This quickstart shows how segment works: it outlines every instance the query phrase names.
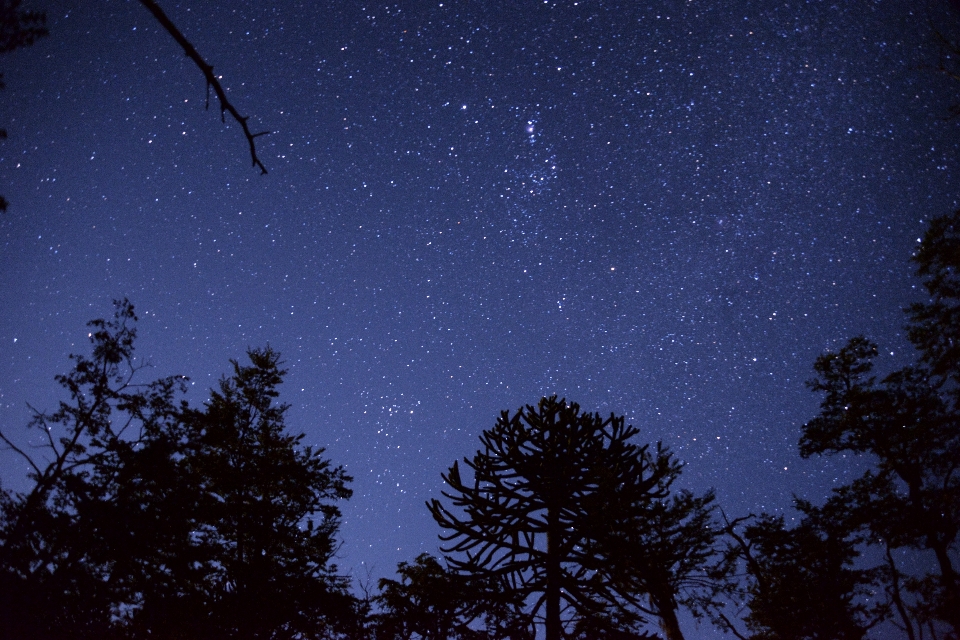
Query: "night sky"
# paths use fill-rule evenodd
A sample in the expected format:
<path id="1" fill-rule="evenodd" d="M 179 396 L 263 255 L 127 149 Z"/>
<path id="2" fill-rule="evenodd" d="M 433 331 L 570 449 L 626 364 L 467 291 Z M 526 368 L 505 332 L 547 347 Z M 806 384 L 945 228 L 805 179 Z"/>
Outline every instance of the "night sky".
<path id="1" fill-rule="evenodd" d="M 44 0 L 51 36 L 1 59 L 0 121 L 10 135 L 0 146 L 0 192 L 12 205 L 0 218 L 0 426 L 26 443 L 27 404 L 52 410 L 58 397 L 53 375 L 69 370 L 68 353 L 87 353 L 85 321 L 112 314 L 111 299 L 129 297 L 140 315 L 138 355 L 152 364 L 143 380 L 180 372 L 191 377 L 197 403 L 247 348 L 268 345 L 281 352 L 289 371 L 281 398 L 292 405 L 287 423 L 354 476 L 354 497 L 345 505 L 339 566 L 359 578 L 390 575 L 398 562 L 438 548 L 437 529 L 423 503 L 443 489 L 440 474 L 457 458 L 472 455 L 499 413 L 556 393 L 590 411 L 624 414 L 647 441 L 663 440 L 687 465 L 678 484 L 699 492 L 713 486 L 727 515 L 788 509 L 793 494 L 820 502 L 834 483 L 851 480 L 863 467 L 855 459 L 801 460 L 796 450 L 801 425 L 815 414 L 820 399 L 804 387 L 816 355 L 862 332 L 882 345 L 881 369 L 909 359 L 901 308 L 921 294 L 909 258 L 929 220 L 958 207 L 960 122 L 946 119 L 960 86 L 935 70 L 940 52 L 930 24 L 956 35 L 960 14 L 942 2 L 605 1 L 261 2 L 160 2 L 217 72 L 252 129 L 273 131 L 257 142 L 268 176 L 253 169 L 240 128 L 205 109 L 202 74 L 137 1 Z M 26 465 L 7 452 L 1 455 L 3 487 L 23 488 Z"/>

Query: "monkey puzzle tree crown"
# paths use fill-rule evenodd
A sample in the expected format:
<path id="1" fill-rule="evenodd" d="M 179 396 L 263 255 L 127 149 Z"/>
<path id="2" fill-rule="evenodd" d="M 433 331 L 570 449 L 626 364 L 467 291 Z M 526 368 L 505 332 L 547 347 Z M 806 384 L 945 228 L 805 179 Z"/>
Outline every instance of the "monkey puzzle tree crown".
<path id="1" fill-rule="evenodd" d="M 473 478 L 465 479 L 457 462 L 443 476 L 450 489 L 442 494 L 453 503 L 450 509 L 435 498 L 427 504 L 434 518 L 447 532 L 440 537 L 447 543 L 451 566 L 462 572 L 498 578 L 510 590 L 535 599 L 532 610 L 538 614 L 544 607 L 547 639 L 560 637 L 562 618 L 572 623 L 586 618 L 605 621 L 620 628 L 642 622 L 640 614 L 626 605 L 625 594 L 618 593 L 611 578 L 610 560 L 589 551 L 604 534 L 605 523 L 629 518 L 610 518 L 612 513 L 637 509 L 668 497 L 670 482 L 679 474 L 680 465 L 662 446 L 636 445 L 631 439 L 639 432 L 621 417 L 582 413 L 579 406 L 553 396 L 511 414 L 502 412 L 495 426 L 481 435 L 482 448 L 471 460 L 463 459 Z"/>

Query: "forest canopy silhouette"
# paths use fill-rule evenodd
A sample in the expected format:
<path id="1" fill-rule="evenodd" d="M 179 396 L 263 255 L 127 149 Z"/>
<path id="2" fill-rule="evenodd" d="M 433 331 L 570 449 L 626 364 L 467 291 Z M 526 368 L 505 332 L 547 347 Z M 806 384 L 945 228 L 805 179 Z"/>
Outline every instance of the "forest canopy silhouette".
<path id="1" fill-rule="evenodd" d="M 280 355 L 268 347 L 248 350 L 198 408 L 184 400 L 184 376 L 143 381 L 144 367 L 135 356 L 136 316 L 129 300 L 117 301 L 113 318 L 90 321 L 90 354 L 70 356 L 72 369 L 56 378 L 64 398 L 53 412 L 35 411 L 27 429 L 42 452 L 28 450 L 6 429 L 0 439 L 30 466 L 29 489 L 0 494 L 0 619 L 5 638 L 534 638 L 539 628 L 546 638 L 684 638 L 676 614 L 681 609 L 742 639 L 863 638 L 880 624 L 909 638 L 956 638 L 960 632 L 957 542 L 960 520 L 960 211 L 932 221 L 913 259 L 930 298 L 907 308 L 908 335 L 917 352 L 913 364 L 880 376 L 872 371 L 878 348 L 862 336 L 816 360 L 810 388 L 822 397 L 819 413 L 798 433 L 801 456 L 851 454 L 867 456 L 872 468 L 818 505 L 798 498 L 792 526 L 782 515 L 748 514 L 729 519 L 710 492 L 699 496 L 675 487 L 684 468 L 665 446 L 640 443 L 640 431 L 615 415 L 599 416 L 555 396 L 501 415 L 480 437 L 481 449 L 443 474 L 446 489 L 426 506 L 442 530 L 443 558 L 424 555 L 398 566 L 397 579 L 381 579 L 378 593 L 357 594 L 335 564 L 342 501 L 351 497 L 349 474 L 288 429 L 279 390 L 285 373 Z"/>

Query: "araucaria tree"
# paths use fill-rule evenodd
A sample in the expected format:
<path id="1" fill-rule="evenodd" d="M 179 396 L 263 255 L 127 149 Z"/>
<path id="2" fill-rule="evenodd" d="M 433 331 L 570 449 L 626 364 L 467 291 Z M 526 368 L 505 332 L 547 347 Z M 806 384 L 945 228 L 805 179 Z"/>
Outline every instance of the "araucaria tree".
<path id="1" fill-rule="evenodd" d="M 678 565 L 667 562 L 667 555 L 645 554 L 662 532 L 643 518 L 670 503 L 670 487 L 681 467 L 666 449 L 632 442 L 639 429 L 625 425 L 623 417 L 581 413 L 578 405 L 551 397 L 511 414 L 503 411 L 495 426 L 481 435 L 482 450 L 465 463 L 473 477 L 464 479 L 456 462 L 443 477 L 450 489 L 443 494 L 451 503 L 450 508 L 434 498 L 427 506 L 443 529 L 451 566 L 463 574 L 494 579 L 529 604 L 531 613 L 544 622 L 546 640 L 557 640 L 563 636 L 604 637 L 642 637 L 637 630 L 645 623 L 644 612 L 669 620 L 675 608 L 677 582 L 653 576 L 657 572 L 672 573 Z M 665 588 L 654 607 L 643 606 L 653 599 L 653 586 Z M 668 622 L 662 625 L 670 638 L 680 637 L 676 625 Z M 696 504 L 691 511 L 709 511 L 709 497 Z M 618 559 L 615 554 L 630 547 L 630 554 Z M 692 555 L 702 558 L 698 549 Z"/>

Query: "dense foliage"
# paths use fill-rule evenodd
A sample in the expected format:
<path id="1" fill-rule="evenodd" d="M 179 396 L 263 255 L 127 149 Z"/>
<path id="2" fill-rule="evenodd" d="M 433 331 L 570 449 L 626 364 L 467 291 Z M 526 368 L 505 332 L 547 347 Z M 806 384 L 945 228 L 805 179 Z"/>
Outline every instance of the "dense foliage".
<path id="1" fill-rule="evenodd" d="M 755 640 L 819 639 L 861 640 L 871 628 L 886 619 L 889 609 L 883 599 L 873 598 L 880 575 L 876 569 L 857 567 L 859 539 L 852 539 L 844 521 L 803 501 L 798 501 L 796 506 L 801 516 L 793 527 L 787 527 L 784 517 L 764 514 L 759 517 L 746 517 L 729 524 L 727 530 L 730 542 L 727 552 L 727 561 L 742 562 L 742 576 L 733 590 L 750 603 L 743 621 Z M 735 631 L 738 627 L 728 618 L 717 616 L 721 627 Z"/>
<path id="2" fill-rule="evenodd" d="M 355 605 L 331 563 L 339 515 L 335 502 L 350 496 L 346 473 L 284 430 L 285 406 L 274 403 L 282 376 L 278 355 L 269 349 L 249 351 L 250 365 L 233 362 L 233 376 L 223 379 L 205 407 L 196 410 L 177 400 L 184 379 L 175 377 L 138 385 L 133 357 L 136 319 L 131 304 L 122 302 L 113 320 L 91 322 L 92 357 L 74 356 L 74 371 L 57 379 L 69 397 L 51 414 L 36 412 L 31 425 L 45 442 L 47 463 L 40 462 L 3 435 L 3 439 L 31 464 L 33 487 L 25 493 L 5 493 L 0 524 L 0 616 L 10 637 L 54 638 L 165 637 L 192 638 L 273 638 L 326 635 Z"/>

